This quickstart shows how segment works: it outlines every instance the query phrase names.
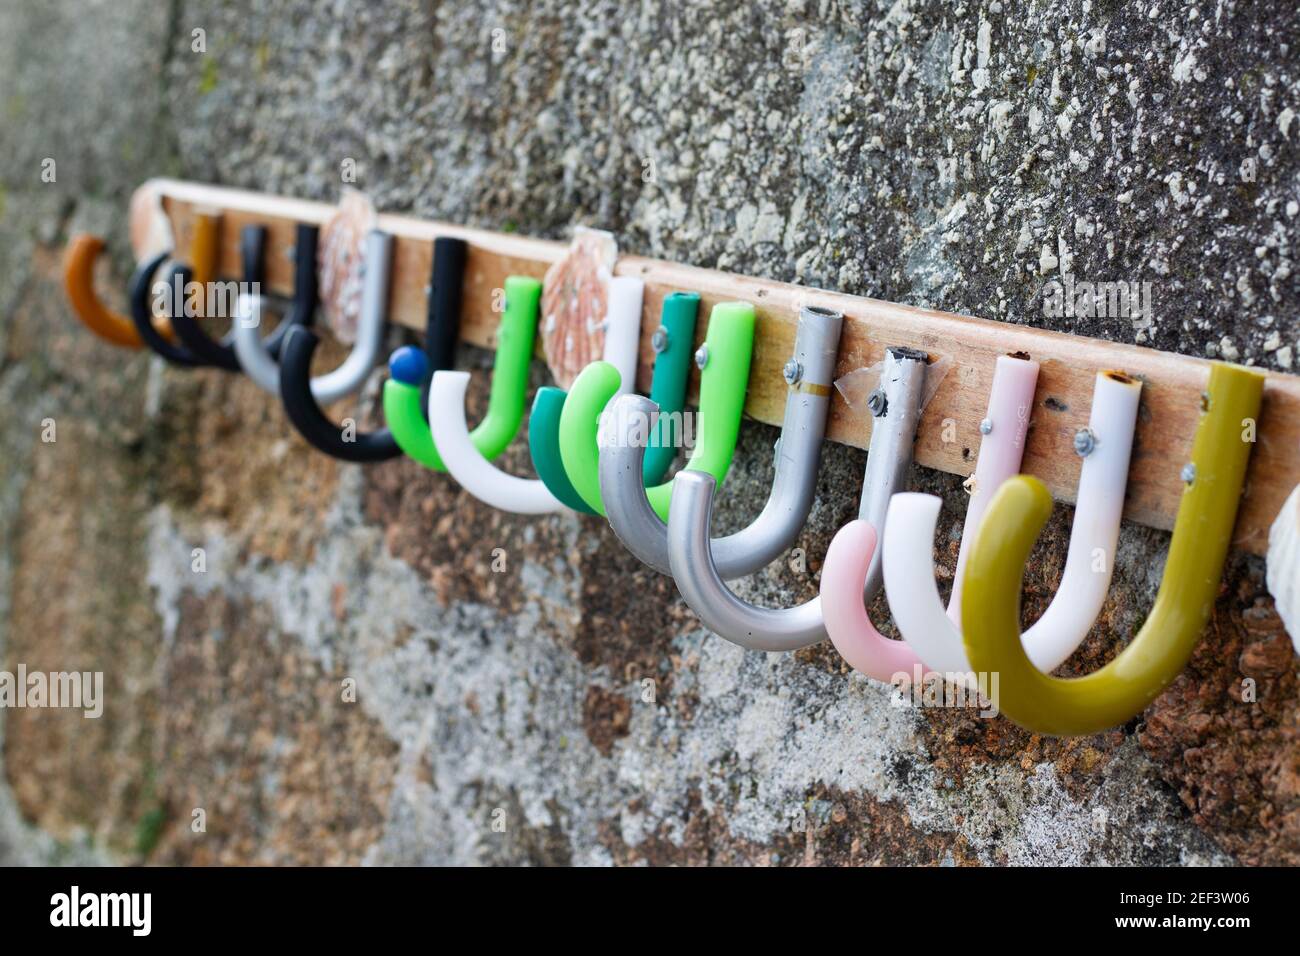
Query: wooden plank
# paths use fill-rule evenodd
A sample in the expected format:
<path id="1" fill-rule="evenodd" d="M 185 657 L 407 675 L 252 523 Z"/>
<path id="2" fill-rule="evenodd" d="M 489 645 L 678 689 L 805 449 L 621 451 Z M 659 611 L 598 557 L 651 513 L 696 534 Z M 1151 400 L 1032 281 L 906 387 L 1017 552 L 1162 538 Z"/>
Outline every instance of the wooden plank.
<path id="1" fill-rule="evenodd" d="M 791 349 L 799 305 L 816 304 L 840 310 L 846 317 L 836 376 L 879 362 L 886 347 L 897 344 L 923 348 L 949 368 L 925 411 L 916 446 L 916 460 L 924 466 L 964 476 L 973 470 L 995 357 L 1023 351 L 1042 364 L 1023 470 L 1040 478 L 1060 501 L 1074 501 L 1080 461 L 1072 449 L 1073 434 L 1087 422 L 1095 372 L 1113 367 L 1143 380 L 1144 387 L 1125 510 L 1125 518 L 1152 527 L 1171 529 L 1182 489 L 1179 473 L 1188 456 L 1209 362 L 1203 359 L 918 308 L 633 256 L 621 257 L 615 272 L 644 278 L 646 293 L 638 386 L 648 390 L 653 353 L 649 342 L 664 296 L 675 289 L 700 292 L 703 302 L 698 338 L 703 338 L 709 308 L 720 301 L 745 300 L 757 307 L 758 329 L 746 413 L 757 420 L 780 425 L 786 388 L 779 372 Z M 470 245 L 461 333 L 463 341 L 492 348 L 497 322 L 492 296 L 510 273 L 539 277 L 564 253 L 564 244 L 391 215 L 380 215 L 379 226 L 397 237 L 389 317 L 402 325 L 422 330 L 433 238 L 443 235 L 463 237 Z M 297 221 L 323 223 L 334 211 L 325 204 L 170 180 L 153 180 L 141 186 L 132 203 L 132 240 L 140 253 L 158 216 L 164 214 L 184 249 L 197 209 L 222 212 L 221 274 L 233 278 L 239 275 L 238 236 L 242 226 L 255 222 L 268 228 L 268 283 L 274 293 L 287 294 L 292 286 L 291 248 Z M 1262 555 L 1271 522 L 1300 476 L 1300 377 L 1269 372 L 1246 491 L 1234 538 L 1237 546 Z M 852 411 L 837 393 L 832 404 L 829 438 L 859 447 L 868 446 L 871 420 Z"/>

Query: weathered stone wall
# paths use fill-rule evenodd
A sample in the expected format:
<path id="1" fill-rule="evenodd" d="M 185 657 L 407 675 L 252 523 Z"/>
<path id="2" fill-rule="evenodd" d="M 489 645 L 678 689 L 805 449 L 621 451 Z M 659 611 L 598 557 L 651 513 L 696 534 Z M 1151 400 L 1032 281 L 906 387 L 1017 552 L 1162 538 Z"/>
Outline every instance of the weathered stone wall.
<path id="1" fill-rule="evenodd" d="M 104 230 L 115 244 L 100 285 L 118 304 L 130 263 L 122 217 L 131 188 L 157 173 L 332 201 L 346 157 L 379 207 L 554 238 L 578 222 L 614 229 L 627 251 L 1287 370 L 1300 347 L 1293 245 L 1300 216 L 1300 14 L 1287 3 L 982 0 L 967 3 L 738 0 L 687 3 L 405 2 L 4 2 L 0 19 L 0 667 L 104 670 L 108 697 L 102 720 L 53 711 L 0 711 L 0 861 L 606 863 L 1300 863 L 1300 750 L 1295 659 L 1264 589 L 1262 561 L 1234 557 L 1214 621 L 1186 673 L 1138 720 L 1095 738 L 1050 741 L 966 712 L 898 709 L 882 686 L 848 672 L 829 646 L 785 656 L 743 652 L 703 631 L 668 582 L 637 567 L 601 522 L 569 515 L 529 520 L 492 511 L 411 462 L 345 467 L 311 452 L 251 382 L 213 372 L 183 373 L 95 341 L 70 315 L 57 280 L 61 244 L 73 228 Z M 806 574 L 779 563 L 740 584 L 744 596 L 783 605 L 812 597 L 828 538 L 854 513 L 863 453 L 828 445 L 815 509 L 799 543 L 813 559 Z M 1065 673 L 1107 661 L 1141 622 L 1159 583 L 1168 535 L 1128 526 L 1103 619 Z M 1045 317 L 1036 293 L 1058 274 L 1153 281 L 1154 322 Z M 770 480 L 773 428 L 748 424 L 718 520 L 735 528 L 758 510 Z M 1035 557 L 1025 597 L 1031 617 L 1053 596 L 1072 514 L 1060 507 Z M 946 498 L 936 557 L 950 579 L 965 502 L 956 478 L 915 470 L 913 485 Z M 1243 677 L 1258 681 L 1258 702 L 1239 701 Z M 466 348 L 466 367 L 486 368 L 490 356 Z M 339 700 L 346 677 L 357 681 L 358 703 Z M 40 181 L 44 158 L 57 160 L 57 182 Z M 44 418 L 57 421 L 57 442 L 40 441 Z M 191 832 L 193 809 L 206 810 L 207 833 Z M 522 440 L 504 463 L 528 468 Z M 190 570 L 196 547 L 207 552 L 207 572 Z"/>

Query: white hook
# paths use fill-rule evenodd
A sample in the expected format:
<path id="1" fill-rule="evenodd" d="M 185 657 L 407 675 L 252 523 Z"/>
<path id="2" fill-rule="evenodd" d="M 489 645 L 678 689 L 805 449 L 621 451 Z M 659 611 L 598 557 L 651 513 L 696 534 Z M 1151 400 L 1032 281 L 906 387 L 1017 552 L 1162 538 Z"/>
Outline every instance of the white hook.
<path id="1" fill-rule="evenodd" d="M 890 587 L 889 563 L 881 555 L 878 528 L 904 534 L 915 533 L 915 529 L 895 519 L 892 504 L 900 499 L 926 497 L 893 493 L 902 484 L 900 476 L 884 472 L 886 480 L 868 497 L 865 486 L 861 519 L 846 524 L 833 538 L 823 566 L 820 591 L 827 630 L 839 653 L 855 669 L 880 681 L 892 681 L 901 675 L 911 681 L 914 670 L 925 669 L 917 650 L 904 641 L 888 639 L 872 623 L 863 602 L 865 587 L 872 582 L 871 567 L 883 567 L 887 593 Z M 987 413 L 980 430 L 984 435 L 976 466 L 974 491 L 967 516 L 968 535 L 978 522 L 994 489 L 1019 470 L 1038 372 L 1038 364 L 1023 358 L 1002 356 L 995 365 Z M 898 428 L 873 430 L 866 485 L 870 485 L 872 459 L 876 454 L 878 437 L 895 444 L 903 436 Z M 896 401 L 886 390 L 886 411 Z M 927 564 L 926 573 L 933 579 L 932 571 Z"/>
<path id="2" fill-rule="evenodd" d="M 464 372 L 439 371 L 433 377 L 429 394 L 429 423 L 434 442 L 450 474 L 471 494 L 498 509 L 519 514 L 542 514 L 562 510 L 564 506 L 539 479 L 525 479 L 507 474 L 486 459 L 472 443 L 464 413 L 464 398 L 470 375 Z M 614 364 L 621 376 L 620 391 L 635 382 L 644 282 L 634 277 L 614 277 L 609 284 L 609 312 L 605 325 L 604 360 Z"/>
<path id="3" fill-rule="evenodd" d="M 620 374 L 620 382 L 617 391 L 611 400 L 633 390 L 637 373 L 644 292 L 644 281 L 636 277 L 617 276 L 610 279 L 608 295 L 608 312 L 605 323 L 605 341 L 602 353 L 603 360 L 613 365 Z"/>
<path id="4" fill-rule="evenodd" d="M 1058 593 L 1040 619 L 1022 635 L 1026 654 L 1037 669 L 1049 673 L 1066 660 L 1084 639 L 1102 608 L 1111 579 L 1124 502 L 1131 450 L 1142 384 L 1122 373 L 1108 371 L 1097 374 L 1088 428 L 1076 437 L 1076 448 L 1083 456 L 1074 521 L 1065 567 Z M 959 627 L 943 610 L 933 574 L 931 546 L 941 502 L 936 496 L 901 493 L 892 499 L 883 537 L 884 574 L 891 613 L 903 637 L 927 666 L 938 672 L 966 675 L 971 671 Z"/>
<path id="5" fill-rule="evenodd" d="M 469 372 L 444 370 L 434 373 L 429 394 L 429 423 L 434 442 L 449 473 L 468 491 L 480 500 L 501 510 L 522 514 L 542 514 L 560 510 L 565 506 L 549 492 L 541 480 L 519 478 L 505 473 L 491 464 L 473 444 L 465 418 L 464 401 L 470 377 Z"/>

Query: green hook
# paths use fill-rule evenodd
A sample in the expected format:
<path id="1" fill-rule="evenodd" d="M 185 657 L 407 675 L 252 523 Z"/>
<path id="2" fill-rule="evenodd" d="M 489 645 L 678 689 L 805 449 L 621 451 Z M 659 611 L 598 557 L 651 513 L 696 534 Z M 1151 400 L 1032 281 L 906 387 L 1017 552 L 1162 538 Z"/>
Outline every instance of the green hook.
<path id="1" fill-rule="evenodd" d="M 604 514 L 599 493 L 597 435 L 600 415 L 622 386 L 621 375 L 612 363 L 597 360 L 584 367 L 568 393 L 552 387 L 538 392 L 530 419 L 530 447 L 535 469 L 553 495 L 575 510 L 589 514 Z M 670 425 L 684 409 L 700 295 L 689 292 L 674 292 L 665 297 L 661 311 L 661 323 L 651 339 L 655 357 L 650 398 L 660 406 L 664 426 Z M 642 469 L 646 485 L 660 482 L 676 455 L 676 443 L 663 427 L 654 430 Z"/>
<path id="2" fill-rule="evenodd" d="M 667 295 L 662 304 L 660 326 L 652 336 L 652 346 L 656 354 L 650 397 L 660 409 L 660 415 L 676 415 L 684 411 L 700 298 L 698 293 L 678 291 Z M 665 426 L 653 429 L 643 463 L 643 479 L 648 486 L 661 482 L 676 456 L 680 435 L 666 434 L 671 418 L 663 418 Z M 589 476 L 599 503 L 597 422 L 593 419 L 589 449 L 591 455 Z"/>
<path id="3" fill-rule="evenodd" d="M 563 389 L 553 386 L 544 386 L 537 391 L 529 418 L 529 448 L 535 471 L 550 492 L 566 506 L 580 513 L 595 514 L 575 489 L 566 472 L 562 458 L 560 442 L 560 424 L 567 394 Z"/>
<path id="4" fill-rule="evenodd" d="M 520 276 L 508 276 L 505 282 L 505 305 L 498 333 L 497 348 L 494 359 L 487 414 L 470 435 L 473 445 L 489 460 L 498 457 L 515 437 L 522 423 L 528 377 L 538 319 L 542 284 L 536 279 Z M 432 470 L 446 471 L 421 408 L 422 384 L 418 375 L 411 374 L 404 381 L 391 376 L 384 386 L 383 406 L 387 426 L 404 453 Z"/>
<path id="5" fill-rule="evenodd" d="M 728 471 L 739 435 L 751 365 L 755 325 L 755 313 L 752 304 L 741 302 L 726 302 L 713 306 L 704 344 L 695 354 L 697 366 L 702 370 L 697 419 L 700 427 L 686 469 L 710 473 L 722 485 Z M 661 519 L 667 521 L 673 485 L 670 481 L 646 489 L 647 498 Z"/>
<path id="6" fill-rule="evenodd" d="M 711 312 L 704 343 L 695 353 L 695 361 L 701 372 L 697 420 L 698 430 L 686 469 L 709 472 L 721 484 L 729 467 L 739 433 L 753 349 L 755 314 L 751 304 L 740 302 L 715 304 Z M 645 489 L 637 486 L 637 478 L 629 476 L 630 487 L 619 485 L 621 496 L 644 496 L 661 520 L 666 519 L 673 486 L 671 481 Z M 619 441 L 649 441 L 657 426 L 653 421 L 610 422 L 610 432 L 619 434 Z M 617 515 L 610 519 L 618 531 Z"/>
<path id="7" fill-rule="evenodd" d="M 1244 367 L 1213 363 L 1189 462 L 1181 472 L 1185 483 L 1159 593 L 1143 628 L 1116 658 L 1096 672 L 1069 680 L 1041 674 L 1028 659 L 1021 644 L 1020 593 L 1024 566 L 1037 537 L 1050 514 L 1053 500 L 1041 482 L 1026 476 L 1011 478 L 995 494 L 973 543 L 964 575 L 962 607 L 963 639 L 975 674 L 989 674 L 994 707 L 1031 732 L 1059 736 L 1089 735 L 1124 723 L 1147 707 L 1182 670 L 1212 612 L 1239 505 L 1252 444 L 1243 432 L 1259 413 L 1265 376 Z"/>
<path id="8" fill-rule="evenodd" d="M 587 365 L 578 376 L 564 405 L 559 422 L 558 442 L 564 470 L 571 484 L 590 512 L 604 516 L 605 512 L 599 492 L 598 470 L 599 448 L 597 443 L 600 415 L 619 390 L 622 379 L 617 369 L 609 362 L 597 361 Z"/>

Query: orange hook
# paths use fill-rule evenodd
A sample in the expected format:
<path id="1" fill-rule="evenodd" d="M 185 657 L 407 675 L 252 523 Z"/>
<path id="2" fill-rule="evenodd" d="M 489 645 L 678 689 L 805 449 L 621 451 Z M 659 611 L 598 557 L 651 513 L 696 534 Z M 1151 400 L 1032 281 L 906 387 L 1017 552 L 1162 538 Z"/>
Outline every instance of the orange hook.
<path id="1" fill-rule="evenodd" d="M 78 233 L 70 239 L 64 258 L 64 280 L 66 292 L 76 314 L 91 331 L 112 344 L 139 349 L 143 344 L 130 318 L 104 305 L 95 292 L 93 278 L 94 265 L 105 246 L 103 239 L 92 234 Z M 215 277 L 219 251 L 218 232 L 219 219 L 216 215 L 198 214 L 190 250 L 194 281 L 202 288 Z M 170 341 L 176 341 L 169 319 L 155 316 L 154 327 Z"/>
<path id="2" fill-rule="evenodd" d="M 94 264 L 106 245 L 100 237 L 85 233 L 78 233 L 71 238 L 64 256 L 64 279 L 66 291 L 75 313 L 90 330 L 103 339 L 115 345 L 139 349 L 143 344 L 129 317 L 107 307 L 98 298 L 93 285 Z M 155 318 L 155 327 L 169 339 L 173 338 L 169 319 Z"/>

